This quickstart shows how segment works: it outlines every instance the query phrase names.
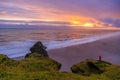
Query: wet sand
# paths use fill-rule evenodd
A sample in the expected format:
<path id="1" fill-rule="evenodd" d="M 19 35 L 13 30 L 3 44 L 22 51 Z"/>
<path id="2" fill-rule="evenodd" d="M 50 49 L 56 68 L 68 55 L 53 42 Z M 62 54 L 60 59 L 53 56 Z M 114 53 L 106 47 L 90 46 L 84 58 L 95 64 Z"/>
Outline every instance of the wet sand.
<path id="1" fill-rule="evenodd" d="M 111 36 L 113 37 L 106 38 L 99 40 L 89 43 L 82 44 L 78 45 L 71 46 L 63 48 L 56 49 L 50 50 L 48 52 L 50 57 L 56 60 L 62 64 L 61 72 L 62 71 L 71 71 L 70 68 L 72 65 L 77 63 L 83 60 L 88 59 L 98 59 L 98 56 L 102 56 L 102 60 L 105 60 L 113 63 L 114 64 L 120 64 L 120 35 L 115 35 L 117 36 Z"/>

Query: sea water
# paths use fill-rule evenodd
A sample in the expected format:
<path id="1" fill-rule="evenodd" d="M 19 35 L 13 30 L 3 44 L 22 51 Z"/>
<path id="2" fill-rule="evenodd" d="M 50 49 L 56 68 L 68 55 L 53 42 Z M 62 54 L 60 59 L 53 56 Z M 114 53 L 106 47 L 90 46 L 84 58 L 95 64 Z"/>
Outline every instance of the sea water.
<path id="1" fill-rule="evenodd" d="M 24 56 L 26 56 L 24 55 L 30 52 L 29 50 L 30 48 L 35 42 L 40 41 L 47 47 L 47 50 L 58 48 L 70 46 L 80 44 L 82 44 L 95 41 L 105 37 L 110 36 L 114 34 L 118 34 L 120 32 L 116 30 L 111 30 L 95 29 L 80 29 L 78 30 L 74 29 L 58 30 L 48 30 L 42 29 L 44 30 L 38 29 L 0 29 L 0 53 L 3 54 L 4 54 L 10 57 L 11 58 L 19 57 Z"/>

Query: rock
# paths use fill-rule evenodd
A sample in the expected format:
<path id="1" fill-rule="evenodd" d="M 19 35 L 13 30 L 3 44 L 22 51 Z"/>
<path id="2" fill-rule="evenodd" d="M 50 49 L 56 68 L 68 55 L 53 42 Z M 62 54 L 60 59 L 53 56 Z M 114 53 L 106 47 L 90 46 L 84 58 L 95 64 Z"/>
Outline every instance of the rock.
<path id="1" fill-rule="evenodd" d="M 39 53 L 35 52 L 33 53 L 29 53 L 25 55 L 25 58 L 44 58 L 49 56 L 42 54 L 44 53 Z"/>
<path id="2" fill-rule="evenodd" d="M 28 54 L 24 57 L 26 58 L 32 56 L 34 56 L 35 58 L 36 54 L 38 58 L 38 56 L 41 57 L 49 57 L 47 51 L 45 49 L 47 48 L 39 41 L 35 43 L 30 49 L 31 53 Z"/>
<path id="3" fill-rule="evenodd" d="M 13 74 L 20 73 L 24 73 L 22 74 L 27 73 L 25 74 L 30 73 L 32 73 L 39 72 L 37 73 L 45 71 L 46 72 L 58 72 L 60 70 L 61 66 L 62 65 L 58 62 L 50 58 L 46 57 L 42 58 L 44 57 L 40 58 L 37 58 L 29 57 L 22 60 L 16 61 L 18 60 L 13 60 L 9 58 L 5 55 L 0 54 L 0 80 L 2 75 L 3 77 L 3 73 L 5 75 L 7 75 L 7 73 L 13 73 L 11 74 L 15 73 Z"/>
<path id="4" fill-rule="evenodd" d="M 50 58 L 45 57 L 43 58 L 37 58 L 29 57 L 25 59 L 20 61 L 18 66 L 17 67 L 22 70 L 24 71 L 31 72 L 40 72 L 45 71 L 50 72 L 59 71 L 61 67 L 61 64 L 54 60 Z"/>
<path id="5" fill-rule="evenodd" d="M 109 63 L 104 61 L 94 60 L 87 59 L 79 63 L 72 66 L 71 69 L 73 73 L 81 74 L 84 75 L 88 76 L 92 74 L 100 74 L 104 72 L 105 72 L 106 67 L 110 67 L 112 65 Z"/>
<path id="6" fill-rule="evenodd" d="M 31 53 L 38 52 L 45 52 L 43 51 L 47 48 L 39 41 L 35 43 L 30 49 Z"/>
<path id="7" fill-rule="evenodd" d="M 50 58 L 49 57 L 46 50 L 45 51 L 46 47 L 39 41 L 33 45 L 30 49 L 31 53 L 27 54 L 26 55 L 24 61 L 23 59 L 24 66 L 23 64 L 21 65 L 25 67 L 25 71 L 26 70 L 28 69 L 28 65 L 30 69 L 29 70 L 39 69 L 35 71 L 59 71 L 61 67 L 61 64 L 58 62 Z"/>

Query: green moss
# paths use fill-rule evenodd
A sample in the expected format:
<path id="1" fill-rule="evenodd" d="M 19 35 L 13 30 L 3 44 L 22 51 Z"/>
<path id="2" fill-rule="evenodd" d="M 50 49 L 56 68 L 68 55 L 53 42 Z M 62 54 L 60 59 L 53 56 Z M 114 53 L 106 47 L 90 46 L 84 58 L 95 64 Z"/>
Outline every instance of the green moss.
<path id="1" fill-rule="evenodd" d="M 88 76 L 92 74 L 101 74 L 109 70 L 107 69 L 111 67 L 113 66 L 115 66 L 110 64 L 110 63 L 103 61 L 93 60 L 87 59 L 79 63 L 72 66 L 71 69 L 73 73 L 75 73 Z"/>
<path id="2" fill-rule="evenodd" d="M 18 68 L 22 69 L 23 70 L 31 72 L 31 71 L 35 72 L 44 71 L 59 71 L 59 70 L 61 66 L 62 65 L 57 62 L 49 58 L 41 58 L 37 59 L 33 58 L 26 58 L 28 59 L 21 60 L 18 66 Z"/>
<path id="3" fill-rule="evenodd" d="M 110 80 L 120 80 L 120 67 L 118 66 L 113 66 L 109 68 L 108 69 L 103 75 L 107 76 L 109 79 Z"/>
<path id="4" fill-rule="evenodd" d="M 19 76 L 22 78 L 22 75 L 24 80 L 25 75 L 24 77 L 23 74 L 26 75 L 31 74 L 33 72 L 37 72 L 35 73 L 40 72 L 46 71 L 44 72 L 48 71 L 46 72 L 58 72 L 61 66 L 61 64 L 56 61 L 52 59 L 47 57 L 42 57 L 44 58 L 36 56 L 35 57 L 31 57 L 18 61 L 13 60 L 4 55 L 1 55 L 0 53 L 0 79 L 3 80 L 1 79 L 5 80 L 4 79 L 6 80 L 7 78 L 9 79 L 13 77 L 14 78 L 16 76 L 20 77 Z M 18 80 L 20 79 L 16 79 L 14 80 Z M 11 76 L 12 75 L 14 76 Z"/>
<path id="5" fill-rule="evenodd" d="M 16 61 L 11 59 L 4 55 L 0 55 L 0 80 L 120 80 L 120 67 L 103 61 L 99 62 L 96 60 L 86 60 L 80 63 L 73 66 L 71 69 L 77 71 L 74 73 L 79 73 L 77 74 L 65 72 L 59 72 L 59 70 L 61 66 L 61 64 L 54 60 L 48 57 L 41 57 L 40 55 L 36 54 L 22 60 Z M 83 76 L 83 74 L 84 72 L 84 75 L 88 75 L 90 76 Z M 103 71 L 102 73 L 100 72 L 99 74 L 99 71 Z"/>
<path id="6" fill-rule="evenodd" d="M 12 60 L 5 55 L 0 54 L 0 64 L 11 65 L 11 63 L 14 61 Z"/>
<path id="7" fill-rule="evenodd" d="M 110 80 L 108 79 L 107 78 L 103 76 L 104 77 L 96 76 L 97 75 L 90 77 L 92 76 L 87 77 L 89 76 L 83 76 L 76 74 L 70 73 L 56 72 L 36 72 L 38 73 L 34 72 L 30 72 L 32 73 L 23 73 L 21 74 L 19 73 L 12 75 L 11 76 L 6 78 L 6 80 L 8 79 L 9 80 Z M 4 80 L 5 78 L 1 79 L 0 80 Z"/>
<path id="8" fill-rule="evenodd" d="M 48 56 L 46 56 L 41 53 L 33 52 L 35 53 L 32 53 L 26 54 L 25 58 L 42 58 L 45 57 L 43 58 L 47 57 L 48 59 Z"/>

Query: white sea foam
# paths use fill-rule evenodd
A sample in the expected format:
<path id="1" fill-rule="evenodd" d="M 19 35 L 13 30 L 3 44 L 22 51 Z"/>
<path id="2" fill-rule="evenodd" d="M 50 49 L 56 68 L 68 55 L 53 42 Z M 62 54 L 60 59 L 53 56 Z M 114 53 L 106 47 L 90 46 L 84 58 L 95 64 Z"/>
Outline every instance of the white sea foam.
<path id="1" fill-rule="evenodd" d="M 27 53 L 29 53 L 29 48 L 37 41 L 33 40 L 27 40 L 23 42 L 12 42 L 8 43 L 3 46 L 0 47 L 0 53 L 4 54 L 10 57 L 11 58 L 23 56 Z"/>
<path id="2" fill-rule="evenodd" d="M 36 41 L 37 40 L 25 40 L 27 41 L 19 42 L 11 42 L 4 45 L 0 47 L 0 53 L 2 53 L 10 57 L 10 58 L 21 57 L 19 56 L 24 56 L 25 54 L 30 52 L 29 49 Z M 70 46 L 75 45 L 88 43 L 96 41 L 102 39 L 117 35 L 120 35 L 120 32 L 115 32 L 117 33 L 113 33 L 99 36 L 92 37 L 88 38 L 78 39 L 63 41 L 50 41 L 47 43 L 43 43 L 47 46 L 47 50 L 59 48 Z"/>
<path id="3" fill-rule="evenodd" d="M 120 32 L 115 32 L 117 33 L 113 33 L 99 36 L 91 37 L 89 38 L 77 39 L 66 41 L 59 42 L 53 41 L 51 42 L 47 45 L 48 49 L 48 50 L 53 49 L 64 47 L 72 46 L 75 45 L 88 43 L 96 41 L 102 39 L 110 37 L 117 35 L 120 35 Z"/>

